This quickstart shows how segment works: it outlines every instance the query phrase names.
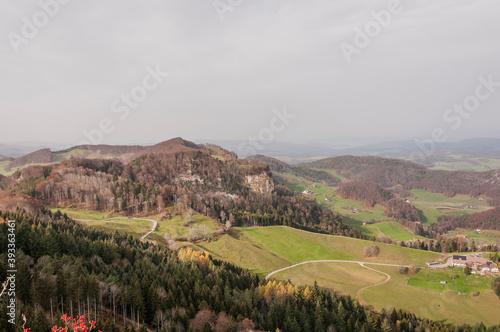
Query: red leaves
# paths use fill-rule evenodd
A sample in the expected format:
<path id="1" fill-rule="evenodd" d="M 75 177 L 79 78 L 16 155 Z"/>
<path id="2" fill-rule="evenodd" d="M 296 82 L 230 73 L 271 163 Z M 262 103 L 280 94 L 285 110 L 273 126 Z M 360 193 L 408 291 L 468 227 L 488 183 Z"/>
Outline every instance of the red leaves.
<path id="1" fill-rule="evenodd" d="M 65 314 L 65 315 L 61 316 L 61 320 L 64 321 L 65 326 L 63 327 L 54 326 L 51 330 L 53 332 L 71 332 L 69 331 L 76 332 L 76 331 L 83 332 L 88 332 L 94 329 L 96 325 L 96 321 L 89 321 L 88 327 L 85 322 L 85 318 L 83 315 L 79 317 L 73 319 Z"/>

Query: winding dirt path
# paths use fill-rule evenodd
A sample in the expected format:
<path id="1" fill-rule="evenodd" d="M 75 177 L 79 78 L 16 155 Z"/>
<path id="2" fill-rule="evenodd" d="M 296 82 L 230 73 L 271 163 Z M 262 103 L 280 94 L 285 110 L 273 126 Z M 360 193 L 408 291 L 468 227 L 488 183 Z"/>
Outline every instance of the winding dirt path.
<path id="1" fill-rule="evenodd" d="M 384 284 L 390 281 L 391 277 L 390 275 L 384 272 L 368 267 L 363 264 L 359 264 L 363 267 L 376 272 L 381 273 L 387 276 L 387 279 L 379 283 L 371 285 L 366 286 L 358 290 L 357 295 L 356 293 L 358 301 L 363 305 L 369 305 L 364 300 L 361 295 L 361 293 L 362 291 L 370 288 L 379 286 Z"/>
<path id="2" fill-rule="evenodd" d="M 306 261 L 295 264 L 282 268 L 276 270 L 271 272 L 267 275 L 265 277 L 266 280 L 273 275 L 282 271 L 302 265 L 312 263 L 352 263 L 361 265 L 367 268 L 369 268 L 363 265 L 366 264 L 382 266 L 386 266 L 397 267 L 401 266 L 406 267 L 411 267 L 410 265 L 392 264 L 381 263 L 369 262 L 361 261 L 339 260 L 313 260 L 309 261 Z M 423 268 L 428 268 L 426 267 L 420 267 Z"/>
<path id="3" fill-rule="evenodd" d="M 312 263 L 349 263 L 358 264 L 363 267 L 378 273 L 384 274 L 387 278 L 382 282 L 366 286 L 358 290 L 356 295 L 359 302 L 363 305 L 368 305 L 364 300 L 361 295 L 362 291 L 374 287 L 380 286 L 390 281 L 391 277 L 390 275 L 384 272 L 369 267 L 365 265 L 367 264 L 380 266 L 401 267 L 399 266 L 407 267 L 411 267 L 407 265 L 393 264 L 380 263 L 357 261 L 335 260 L 313 260 L 311 261 L 306 261 L 288 266 L 274 271 L 265 276 L 266 280 L 273 275 L 280 272 L 302 265 Z M 430 268 L 428 267 L 419 267 L 422 268 Z"/>
<path id="4" fill-rule="evenodd" d="M 84 222 L 103 221 L 109 221 L 119 219 L 127 219 L 140 220 L 144 220 L 152 222 L 152 226 L 151 230 L 141 237 L 140 238 L 141 242 L 142 241 L 148 236 L 156 229 L 157 225 L 157 221 L 152 219 L 142 218 L 137 218 L 119 217 L 112 217 L 114 218 L 100 219 L 74 219 L 75 221 Z"/>

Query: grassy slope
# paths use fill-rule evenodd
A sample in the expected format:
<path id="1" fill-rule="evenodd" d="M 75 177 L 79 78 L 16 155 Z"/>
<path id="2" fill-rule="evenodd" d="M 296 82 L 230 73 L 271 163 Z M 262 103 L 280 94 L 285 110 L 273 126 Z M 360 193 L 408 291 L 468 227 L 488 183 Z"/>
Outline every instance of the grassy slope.
<path id="1" fill-rule="evenodd" d="M 158 221 L 158 226 L 156 230 L 151 234 L 152 239 L 157 240 L 163 240 L 166 232 L 171 236 L 176 237 L 186 235 L 188 232 L 188 228 L 195 225 L 204 225 L 208 226 L 211 231 L 214 232 L 217 222 L 207 217 L 197 214 L 193 216 L 194 222 L 188 225 L 184 226 L 184 223 L 186 223 L 187 219 L 180 215 L 175 216 L 171 219 L 167 220 L 161 220 L 157 217 L 150 218 Z"/>
<path id="2" fill-rule="evenodd" d="M 51 208 L 51 210 L 54 214 L 57 210 L 60 210 L 62 214 L 67 214 L 69 218 L 78 219 L 106 219 L 115 217 L 117 216 L 106 212 L 95 211 L 89 210 L 79 210 L 71 209 L 55 208 Z"/>
<path id="3" fill-rule="evenodd" d="M 377 258 L 364 258 L 363 249 L 367 246 L 374 244 L 373 242 L 343 237 L 312 233 L 286 227 L 275 226 L 266 228 L 259 227 L 239 229 L 233 229 L 233 236 L 225 235 L 216 241 L 200 246 L 218 257 L 228 260 L 233 263 L 261 274 L 265 274 L 279 268 L 303 261 L 324 259 L 369 261 L 394 264 L 406 264 L 425 265 L 425 262 L 442 258 L 442 255 L 435 253 L 409 249 L 396 246 L 376 243 L 382 251 Z"/>
<path id="4" fill-rule="evenodd" d="M 472 238 L 478 244 L 493 244 L 497 243 L 498 245 L 500 242 L 500 231 L 486 230 L 481 233 L 478 232 L 474 230 L 469 230 L 457 229 L 449 234 L 451 235 L 449 236 L 455 236 L 458 234 L 462 234 L 469 238 Z"/>
<path id="5" fill-rule="evenodd" d="M 294 268 L 277 273 L 273 277 L 280 280 L 291 280 L 295 283 L 303 285 L 314 285 L 315 280 L 321 288 L 322 287 L 333 289 L 343 294 L 348 294 L 354 297 L 360 289 L 368 285 L 379 283 L 387 279 L 384 275 L 365 268 L 357 264 L 337 263 L 313 263 L 299 266 Z"/>
<path id="6" fill-rule="evenodd" d="M 77 219 L 87 219 L 93 221 L 81 221 L 82 224 L 101 230 L 114 232 L 117 231 L 123 234 L 129 234 L 135 237 L 140 237 L 148 232 L 151 228 L 151 222 L 147 220 L 142 220 L 130 219 L 126 217 L 123 217 L 119 219 L 107 220 L 101 220 L 118 217 L 118 216 L 104 212 L 85 210 L 63 209 L 52 208 L 52 212 L 59 210 L 64 214 L 65 212 L 70 218 Z"/>
<path id="7" fill-rule="evenodd" d="M 291 189 L 297 192 L 301 192 L 307 189 L 316 193 L 315 198 L 320 204 L 344 215 L 345 223 L 357 229 L 367 236 L 376 236 L 381 233 L 390 237 L 396 241 L 404 241 L 416 238 L 423 238 L 413 234 L 410 230 L 396 222 L 392 221 L 382 222 L 376 225 L 362 225 L 362 221 L 367 219 L 382 220 L 388 219 L 384 214 L 386 208 L 381 205 L 376 205 L 372 208 L 365 207 L 361 202 L 353 200 L 345 199 L 335 195 L 337 187 L 332 187 L 317 183 L 313 183 L 304 179 L 288 174 L 284 175 L 290 180 L 286 185 Z M 335 171 L 327 170 L 323 170 L 339 178 L 342 179 Z M 359 210 L 355 213 L 353 213 L 350 208 L 355 208 Z M 377 228 L 381 229 L 381 232 Z"/>
<path id="8" fill-rule="evenodd" d="M 395 267 L 369 266 L 375 269 L 389 274 L 391 278 L 386 284 L 363 290 L 360 294 L 366 302 L 378 309 L 402 308 L 410 311 L 420 316 L 449 323 L 468 324 L 474 324 L 481 321 L 487 325 L 498 324 L 497 318 L 500 314 L 500 302 L 489 287 L 491 280 L 485 277 L 475 276 L 465 277 L 461 271 L 443 270 L 422 270 L 415 275 L 403 276 L 398 274 Z M 303 285 L 313 285 L 315 280 L 320 287 L 325 287 L 356 297 L 361 288 L 377 284 L 387 279 L 384 275 L 355 264 L 343 263 L 310 263 L 277 273 L 274 277 L 281 280 L 288 280 Z M 470 293 L 475 290 L 479 291 L 480 295 L 476 297 L 456 293 Z M 459 276 L 454 280 L 449 276 L 453 273 Z M 450 283 L 446 285 L 440 284 L 441 279 Z"/>
<path id="9" fill-rule="evenodd" d="M 150 230 L 152 225 L 150 221 L 144 220 L 139 220 L 124 218 L 119 218 L 121 219 L 105 220 L 88 221 L 80 222 L 86 225 L 100 230 L 109 231 L 117 231 L 123 234 L 129 234 L 135 237 L 140 237 L 145 234 Z"/>
<path id="10" fill-rule="evenodd" d="M 426 190 L 415 189 L 411 191 L 413 195 L 411 199 L 414 203 L 415 207 L 419 210 L 422 221 L 425 224 L 430 224 L 438 222 L 439 217 L 450 213 L 457 214 L 470 214 L 491 209 L 492 207 L 488 206 L 487 200 L 479 201 L 479 199 L 471 197 L 467 195 L 456 195 L 453 197 L 448 197 L 442 194 L 430 192 Z M 464 208 L 468 205 L 473 205 L 475 208 Z"/>
<path id="11" fill-rule="evenodd" d="M 424 239 L 424 237 L 415 235 L 403 225 L 395 221 L 384 221 L 372 224 L 363 225 L 363 222 L 355 219 L 349 218 L 344 218 L 344 223 L 359 230 L 364 234 L 368 236 L 373 236 L 384 235 L 389 236 L 392 240 L 397 241 L 405 241 L 415 239 Z"/>
<path id="12" fill-rule="evenodd" d="M 286 227 L 256 228 L 235 229 L 232 236 L 224 235 L 219 240 L 199 246 L 200 249 L 210 251 L 214 256 L 228 260 L 235 264 L 249 269 L 263 275 L 274 269 L 307 260 L 330 259 L 371 261 L 387 263 L 423 265 L 425 261 L 442 258 L 443 256 L 435 253 L 420 251 L 377 243 L 381 250 L 380 256 L 375 259 L 366 259 L 363 255 L 363 248 L 373 242 L 348 238 L 310 233 Z M 422 270 L 412 277 L 411 285 L 407 285 L 408 277 L 398 275 L 396 267 L 371 266 L 392 276 L 388 283 L 362 291 L 363 300 L 378 309 L 392 306 L 412 311 L 423 317 L 451 322 L 472 324 L 481 321 L 488 325 L 494 324 L 500 312 L 500 301 L 488 288 L 490 279 L 479 277 L 470 277 L 466 280 L 461 271 L 445 271 Z M 310 285 L 317 281 L 320 286 L 330 288 L 354 296 L 363 287 L 379 283 L 386 279 L 383 275 L 352 263 L 311 263 L 277 273 L 274 278 Z M 451 290 L 461 292 L 479 291 L 481 295 L 477 297 L 441 291 Z M 443 279 L 451 282 L 443 290 L 438 283 Z M 454 281 L 448 276 L 453 272 L 460 277 Z M 427 290 L 423 287 L 438 290 Z M 461 315 L 464 310 L 467 314 Z"/>
<path id="13" fill-rule="evenodd" d="M 389 307 L 402 308 L 409 310 L 419 316 L 429 318 L 435 320 L 444 320 L 445 322 L 463 324 L 473 324 L 477 322 L 482 322 L 487 325 L 498 324 L 498 317 L 500 317 L 500 302 L 497 296 L 491 291 L 476 297 L 458 295 L 451 292 L 442 292 L 415 287 L 407 285 L 407 277 L 399 275 L 395 268 L 378 266 L 377 270 L 385 272 L 391 275 L 391 281 L 383 285 L 365 290 L 362 294 L 364 300 L 377 308 L 385 308 Z"/>
<path id="14" fill-rule="evenodd" d="M 341 198 L 335 194 L 337 188 L 321 184 L 322 183 L 313 183 L 304 179 L 289 174 L 285 174 L 291 181 L 286 185 L 291 189 L 298 192 L 301 192 L 307 189 L 316 193 L 315 197 L 318 202 L 324 206 L 329 207 L 342 214 L 351 214 L 351 209 L 345 209 L 342 207 L 347 207 L 356 208 L 363 211 L 352 215 L 352 217 L 358 220 L 373 219 L 379 220 L 388 218 L 384 215 L 385 209 L 382 205 L 377 205 L 373 208 L 368 208 L 358 201 Z M 324 201 L 326 197 L 329 201 Z"/>
<path id="15" fill-rule="evenodd" d="M 425 190 L 415 189 L 411 191 L 414 197 L 411 198 L 412 202 L 419 211 L 422 222 L 427 225 L 438 222 L 438 218 L 449 213 L 458 214 L 470 214 L 491 209 L 486 200 L 480 201 L 467 195 L 457 195 L 453 197 L 448 197 L 442 194 L 434 193 Z M 377 205 L 371 209 L 366 207 L 360 202 L 353 200 L 344 199 L 335 195 L 337 187 L 332 187 L 317 183 L 313 183 L 304 179 L 288 174 L 283 174 L 291 181 L 286 185 L 294 191 L 301 192 L 306 189 L 310 190 L 316 193 L 316 200 L 324 206 L 330 207 L 335 211 L 344 215 L 348 215 L 353 219 L 361 221 L 367 219 L 384 220 L 389 219 L 384 215 L 385 209 L 382 205 Z M 361 225 L 357 228 L 361 230 L 366 234 L 378 234 L 378 230 L 371 230 L 367 227 Z M 344 209 L 344 207 L 359 209 L 358 213 L 352 213 L 350 209 Z M 342 179 L 335 171 L 323 170 L 338 177 Z M 411 232 L 407 232 L 407 239 L 413 238 Z M 473 205 L 475 208 L 464 208 L 468 205 Z M 329 201 L 324 201 L 326 197 Z"/>
<path id="16" fill-rule="evenodd" d="M 476 290 L 481 293 L 490 292 L 491 290 L 491 280 L 482 276 L 476 275 L 464 276 L 462 268 L 452 268 L 438 271 L 430 270 L 422 270 L 417 274 L 412 276 L 408 282 L 408 285 L 418 287 L 429 290 L 445 291 L 449 290 L 458 293 L 464 293 L 469 294 Z M 443 285 L 439 281 L 445 281 L 448 283 Z M 456 275 L 454 280 L 451 275 Z"/>
<path id="17" fill-rule="evenodd" d="M 120 232 L 130 234 L 139 237 L 143 235 L 151 229 L 151 221 L 130 219 L 125 217 L 108 221 L 100 220 L 119 217 L 119 215 L 103 212 L 87 210 L 64 209 L 52 208 L 52 212 L 59 210 L 64 214 L 65 213 L 70 217 L 76 219 L 91 219 L 96 221 L 86 222 L 81 222 L 87 225 L 103 230 L 112 231 L 118 230 Z M 157 228 L 151 235 L 151 239 L 159 241 L 164 241 L 164 234 L 168 232 L 171 236 L 182 236 L 188 233 L 188 228 L 194 225 L 207 225 L 211 231 L 215 231 L 216 221 L 201 215 L 193 215 L 194 222 L 186 226 L 182 225 L 188 220 L 182 216 L 178 215 L 169 220 L 161 220 L 160 215 L 147 216 L 147 219 L 152 219 L 158 222 Z"/>

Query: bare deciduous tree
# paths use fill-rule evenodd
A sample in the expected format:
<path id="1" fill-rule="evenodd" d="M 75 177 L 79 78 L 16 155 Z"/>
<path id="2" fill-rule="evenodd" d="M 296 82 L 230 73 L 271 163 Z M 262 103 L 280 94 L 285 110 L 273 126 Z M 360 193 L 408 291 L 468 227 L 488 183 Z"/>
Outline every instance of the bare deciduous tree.
<path id="1" fill-rule="evenodd" d="M 378 246 L 374 245 L 370 245 L 370 246 L 364 248 L 364 256 L 369 258 L 376 257 L 378 256 L 380 252 L 380 248 Z"/>

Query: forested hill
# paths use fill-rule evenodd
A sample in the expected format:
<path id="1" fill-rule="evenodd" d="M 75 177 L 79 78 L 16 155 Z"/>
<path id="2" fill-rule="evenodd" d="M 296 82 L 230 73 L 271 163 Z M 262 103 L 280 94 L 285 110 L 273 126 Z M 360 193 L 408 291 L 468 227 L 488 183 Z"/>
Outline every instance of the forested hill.
<path id="1" fill-rule="evenodd" d="M 500 230 L 500 207 L 496 207 L 496 208 L 486 211 L 475 213 L 471 215 L 459 216 L 451 215 L 443 216 L 439 224 L 432 225 L 433 228 L 439 232 L 442 233 L 458 228 L 477 229 L 475 228 L 483 229 L 496 230 Z"/>
<path id="2" fill-rule="evenodd" d="M 482 172 L 431 170 L 417 164 L 404 160 L 373 157 L 339 156 L 300 165 L 309 168 L 334 170 L 340 175 L 350 180 L 367 181 L 372 181 L 386 188 L 400 184 L 406 189 L 423 189 L 452 196 L 456 194 L 464 194 L 472 196 L 485 195 L 493 198 L 492 204 L 497 206 L 500 195 L 500 170 L 494 170 Z"/>
<path id="3" fill-rule="evenodd" d="M 287 188 L 275 184 L 268 165 L 255 160 L 239 160 L 235 154 L 213 145 L 200 146 L 180 139 L 175 139 L 141 150 L 141 155 L 127 163 L 119 160 L 75 158 L 47 166 L 31 166 L 24 168 L 1 180 L 0 187 L 5 191 L 2 195 L 12 202 L 16 199 L 33 200 L 43 205 L 58 206 L 71 206 L 76 208 L 114 212 L 126 215 L 146 215 L 163 213 L 166 207 L 175 205 L 180 210 L 192 209 L 219 222 L 223 225 L 228 223 L 233 226 L 284 225 L 348 236 L 363 237 L 359 232 L 343 224 L 340 217 L 331 211 L 323 208 L 317 203 L 298 196 Z M 14 204 L 4 204 L 0 199 L 0 205 L 9 208 Z"/>
<path id="4" fill-rule="evenodd" d="M 134 330 L 127 327 L 127 331 L 146 331 L 146 324 L 155 330 L 172 331 L 281 331 L 291 332 L 324 331 L 457 331 L 486 331 L 484 325 L 456 327 L 417 318 L 414 314 L 395 310 L 377 314 L 350 298 L 314 287 L 301 287 L 288 283 L 269 282 L 230 264 L 212 259 L 208 254 L 183 249 L 175 251 L 118 234 L 112 234 L 85 227 L 59 214 L 41 214 L 36 217 L 19 210 L 14 213 L 0 213 L 0 247 L 7 247 L 8 224 L 4 220 L 16 220 L 17 269 L 16 284 L 18 303 L 17 311 L 27 317 L 25 327 L 37 332 L 49 332 L 63 314 L 74 316 L 80 315 L 97 320 L 97 329 L 108 332 L 120 331 L 117 326 L 134 324 Z M 0 331 L 13 332 L 15 326 L 7 322 L 6 305 L 0 307 Z M 0 280 L 6 280 L 6 251 L 0 253 Z M 497 331 L 499 327 L 491 327 L 488 331 Z"/>
<path id="5" fill-rule="evenodd" d="M 191 152 L 197 150 L 208 152 L 224 151 L 224 154 L 229 154 L 235 156 L 235 154 L 216 147 L 212 145 L 199 145 L 178 137 L 150 146 L 128 145 L 79 145 L 63 150 L 54 152 L 47 148 L 35 151 L 24 156 L 15 159 L 5 166 L 7 170 L 19 168 L 27 165 L 40 164 L 53 164 L 73 158 L 102 159 L 116 160 L 126 163 L 144 155 L 163 153 L 170 153 Z"/>
<path id="6" fill-rule="evenodd" d="M 324 171 L 320 171 L 303 167 L 299 167 L 290 165 L 284 162 L 274 158 L 261 155 L 252 155 L 254 156 L 247 157 L 246 160 L 255 160 L 264 163 L 268 165 L 275 175 L 286 174 L 302 177 L 308 180 L 316 182 L 320 182 L 329 185 L 336 185 L 340 183 L 340 180 L 336 177 Z"/>

